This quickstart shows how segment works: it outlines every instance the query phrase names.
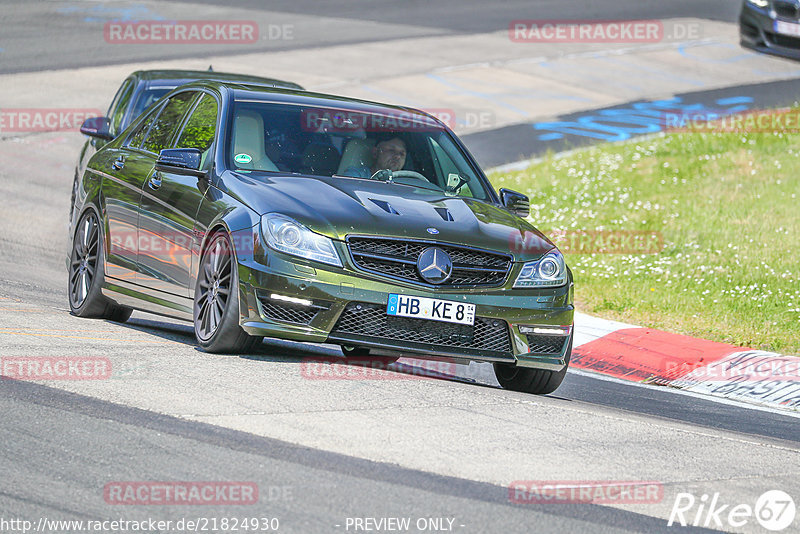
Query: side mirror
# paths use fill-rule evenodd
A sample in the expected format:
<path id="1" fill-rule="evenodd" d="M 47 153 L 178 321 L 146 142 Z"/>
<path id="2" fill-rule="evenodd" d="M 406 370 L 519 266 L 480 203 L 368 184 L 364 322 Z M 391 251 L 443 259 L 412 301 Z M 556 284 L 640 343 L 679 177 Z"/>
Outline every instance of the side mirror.
<path id="1" fill-rule="evenodd" d="M 202 155 L 201 150 L 194 148 L 177 148 L 175 149 L 164 149 L 160 151 L 159 156 L 155 164 L 155 169 L 159 171 L 170 172 L 178 174 L 184 174 L 197 176 L 201 176 L 206 173 L 200 170 Z"/>
<path id="2" fill-rule="evenodd" d="M 499 191 L 501 201 L 503 206 L 510 211 L 520 217 L 524 218 L 528 216 L 530 212 L 530 207 L 529 198 L 525 195 L 509 189 L 501 188 Z"/>
<path id="3" fill-rule="evenodd" d="M 90 118 L 87 118 L 80 127 L 80 131 L 82 134 L 106 141 L 113 139 L 112 135 L 110 133 L 109 128 L 110 120 L 106 117 L 94 117 Z"/>

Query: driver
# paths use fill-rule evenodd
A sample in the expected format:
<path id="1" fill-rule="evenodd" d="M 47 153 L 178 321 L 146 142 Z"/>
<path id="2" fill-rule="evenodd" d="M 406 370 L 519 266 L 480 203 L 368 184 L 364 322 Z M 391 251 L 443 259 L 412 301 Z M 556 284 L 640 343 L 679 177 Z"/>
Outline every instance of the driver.
<path id="1" fill-rule="evenodd" d="M 370 178 L 378 171 L 387 169 L 393 172 L 401 170 L 405 165 L 407 153 L 405 142 L 398 137 L 390 137 L 390 138 L 380 141 L 372 148 L 373 164 L 371 168 L 364 164 L 349 167 L 345 170 L 344 174 L 348 176 L 362 178 Z"/>

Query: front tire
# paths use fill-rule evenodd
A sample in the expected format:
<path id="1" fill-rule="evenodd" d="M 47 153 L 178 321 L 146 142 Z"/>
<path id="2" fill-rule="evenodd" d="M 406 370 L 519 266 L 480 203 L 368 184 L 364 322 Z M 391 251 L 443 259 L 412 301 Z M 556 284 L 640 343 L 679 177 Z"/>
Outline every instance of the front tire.
<path id="1" fill-rule="evenodd" d="M 73 236 L 73 243 L 70 256 L 68 286 L 68 295 L 71 313 L 79 317 L 88 318 L 101 318 L 123 323 L 132 315 L 132 309 L 127 307 L 118 305 L 102 295 L 101 289 L 103 284 L 104 258 L 104 249 L 101 238 L 101 230 L 97 216 L 94 211 L 89 210 L 80 219 Z"/>
<path id="2" fill-rule="evenodd" d="M 198 343 L 205 351 L 213 353 L 237 353 L 248 352 L 261 342 L 262 337 L 249 335 L 240 326 L 238 269 L 230 239 L 224 232 L 218 232 L 211 237 L 202 257 L 196 285 L 193 312 L 195 333 Z"/>
<path id="3" fill-rule="evenodd" d="M 566 364 L 563 370 L 557 372 L 553 371 L 520 367 L 508 364 L 494 363 L 494 370 L 497 380 L 504 389 L 540 395 L 552 393 L 559 387 L 565 378 L 572 350 L 572 335 L 565 356 Z"/>

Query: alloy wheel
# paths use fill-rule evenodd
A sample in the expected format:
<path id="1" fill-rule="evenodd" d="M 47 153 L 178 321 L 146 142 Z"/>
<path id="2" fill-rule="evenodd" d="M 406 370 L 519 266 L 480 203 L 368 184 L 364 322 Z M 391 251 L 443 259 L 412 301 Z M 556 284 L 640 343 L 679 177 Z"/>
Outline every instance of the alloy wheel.
<path id="1" fill-rule="evenodd" d="M 230 295 L 232 267 L 232 254 L 228 241 L 223 236 L 219 236 L 211 245 L 200 270 L 199 288 L 200 294 L 195 304 L 197 308 L 196 315 L 196 331 L 199 338 L 204 341 L 210 339 L 218 329 Z"/>
<path id="2" fill-rule="evenodd" d="M 80 308 L 87 299 L 96 273 L 98 256 L 99 238 L 98 220 L 94 213 L 90 212 L 82 219 L 73 242 L 70 267 L 69 290 L 69 296 L 73 308 Z"/>

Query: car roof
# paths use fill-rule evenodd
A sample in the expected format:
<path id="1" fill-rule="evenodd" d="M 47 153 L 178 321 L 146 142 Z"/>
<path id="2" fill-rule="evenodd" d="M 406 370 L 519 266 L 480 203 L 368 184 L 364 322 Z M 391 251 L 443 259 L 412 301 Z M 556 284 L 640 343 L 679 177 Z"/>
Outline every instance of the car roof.
<path id="1" fill-rule="evenodd" d="M 303 90 L 302 86 L 293 82 L 278 79 L 249 75 L 221 72 L 193 70 L 143 70 L 135 72 L 131 75 L 141 80 L 150 82 L 157 81 L 171 82 L 170 85 L 182 85 L 187 82 L 202 80 L 208 80 L 226 82 L 234 82 L 278 86 L 292 89 Z"/>

